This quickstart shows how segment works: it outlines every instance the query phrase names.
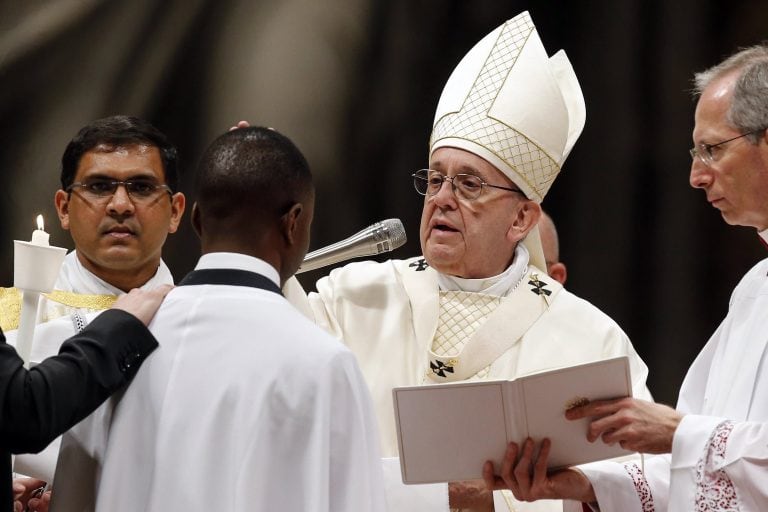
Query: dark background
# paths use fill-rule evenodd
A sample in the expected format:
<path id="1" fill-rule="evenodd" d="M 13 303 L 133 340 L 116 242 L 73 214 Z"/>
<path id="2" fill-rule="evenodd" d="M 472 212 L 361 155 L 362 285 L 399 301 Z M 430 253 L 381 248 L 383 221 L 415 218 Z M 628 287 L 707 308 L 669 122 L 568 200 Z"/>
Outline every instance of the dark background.
<path id="1" fill-rule="evenodd" d="M 587 105 L 587 126 L 544 203 L 559 227 L 562 258 L 569 266 L 568 288 L 610 314 L 627 332 L 650 368 L 650 388 L 659 400 L 673 403 L 686 369 L 726 312 L 730 293 L 740 278 L 764 253 L 752 228 L 728 227 L 688 181 L 694 102 L 689 95 L 691 74 L 712 65 L 738 47 L 758 43 L 766 37 L 768 10 L 765 1 L 643 0 L 627 1 L 275 0 L 224 0 L 112 1 L 100 0 L 0 1 L 0 219 L 0 284 L 12 285 L 13 239 L 29 239 L 37 213 L 44 213 L 53 244 L 71 247 L 71 240 L 57 225 L 52 195 L 58 187 L 59 158 L 67 142 L 80 127 L 97 118 L 124 112 L 150 120 L 178 144 L 182 153 L 183 191 L 191 194 L 195 162 L 205 145 L 239 119 L 274 127 L 294 139 L 309 158 L 319 188 L 311 250 L 339 240 L 380 219 L 401 218 L 411 239 L 394 257 L 416 255 L 421 200 L 412 189 L 409 173 L 425 165 L 433 114 L 443 83 L 465 52 L 486 33 L 523 10 L 529 10 L 549 53 L 565 48 L 579 77 Z M 170 237 L 163 254 L 177 279 L 194 266 L 199 248 L 187 219 L 179 233 Z M 300 276 L 309 289 L 322 271 Z"/>

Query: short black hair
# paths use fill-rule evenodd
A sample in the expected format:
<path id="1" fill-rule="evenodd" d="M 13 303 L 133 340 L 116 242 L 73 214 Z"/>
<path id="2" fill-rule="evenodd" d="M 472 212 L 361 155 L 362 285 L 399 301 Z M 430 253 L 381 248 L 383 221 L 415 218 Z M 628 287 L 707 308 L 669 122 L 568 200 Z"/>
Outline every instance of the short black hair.
<path id="1" fill-rule="evenodd" d="M 164 134 L 148 122 L 137 117 L 122 115 L 117 115 L 97 120 L 82 128 L 68 144 L 62 156 L 62 164 L 60 178 L 62 189 L 66 190 L 73 182 L 80 162 L 84 154 L 98 146 L 103 145 L 110 146 L 114 148 L 136 145 L 143 145 L 157 147 L 160 153 L 163 166 L 165 181 L 172 191 L 176 192 L 178 187 L 178 153 L 177 149 Z"/>
<path id="2" fill-rule="evenodd" d="M 264 220 L 285 214 L 296 202 L 302 202 L 313 189 L 311 172 L 305 157 L 289 138 L 270 128 L 260 127 L 249 127 L 232 130 L 216 138 L 203 154 L 198 168 L 196 202 L 206 218 L 220 220 L 252 215 L 254 221 Z"/>

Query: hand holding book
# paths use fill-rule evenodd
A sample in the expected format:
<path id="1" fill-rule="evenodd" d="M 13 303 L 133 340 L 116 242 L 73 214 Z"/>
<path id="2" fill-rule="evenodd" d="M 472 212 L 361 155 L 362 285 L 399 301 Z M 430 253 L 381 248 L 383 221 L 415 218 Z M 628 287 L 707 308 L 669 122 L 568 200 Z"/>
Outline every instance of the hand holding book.
<path id="1" fill-rule="evenodd" d="M 477 479 L 482 477 L 483 462 L 491 459 L 498 467 L 509 442 L 522 444 L 529 437 L 538 440 L 549 438 L 554 442 L 546 462 L 549 470 L 631 453 L 617 444 L 591 443 L 587 441 L 590 418 L 572 421 L 566 420 L 565 411 L 584 402 L 632 395 L 627 357 L 620 357 L 529 375 L 513 380 L 466 382 L 441 385 L 397 388 L 393 390 L 403 481 L 407 483 L 427 483 Z"/>

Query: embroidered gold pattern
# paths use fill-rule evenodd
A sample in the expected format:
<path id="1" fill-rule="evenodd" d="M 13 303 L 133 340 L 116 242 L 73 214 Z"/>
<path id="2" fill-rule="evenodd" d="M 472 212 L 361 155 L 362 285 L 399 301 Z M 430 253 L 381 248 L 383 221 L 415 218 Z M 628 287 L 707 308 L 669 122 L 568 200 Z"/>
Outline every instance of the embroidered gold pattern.
<path id="1" fill-rule="evenodd" d="M 117 298 L 113 295 L 97 295 L 81 294 L 59 290 L 55 290 L 50 293 L 44 295 L 47 299 L 71 308 L 81 308 L 96 311 L 107 309 L 113 305 Z M 22 292 L 15 288 L 0 288 L 0 328 L 4 331 L 17 329 L 19 325 L 22 300 Z M 63 311 L 48 311 L 47 321 L 70 312 Z"/>
<path id="2" fill-rule="evenodd" d="M 92 295 L 69 292 L 58 290 L 43 295 L 48 299 L 69 307 L 90 309 L 93 310 L 102 310 L 107 309 L 113 305 L 117 298 L 115 295 Z"/>
<path id="3" fill-rule="evenodd" d="M 20 290 L 13 288 L 0 288 L 0 327 L 3 331 L 7 331 L 17 329 L 20 319 L 22 296 Z"/>

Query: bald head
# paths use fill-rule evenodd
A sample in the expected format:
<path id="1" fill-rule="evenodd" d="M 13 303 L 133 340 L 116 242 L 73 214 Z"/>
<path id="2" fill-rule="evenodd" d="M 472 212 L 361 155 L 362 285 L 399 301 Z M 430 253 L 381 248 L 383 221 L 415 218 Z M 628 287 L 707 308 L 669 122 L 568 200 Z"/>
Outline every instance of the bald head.
<path id="1" fill-rule="evenodd" d="M 558 235 L 553 221 L 548 214 L 543 211 L 538 224 L 542 246 L 547 267 L 547 273 L 563 285 L 567 278 L 567 270 L 564 264 L 559 261 L 559 244 Z"/>
<path id="2" fill-rule="evenodd" d="M 273 129 L 262 127 L 247 127 L 228 132 L 215 139 L 203 154 L 198 168 L 197 201 L 193 208 L 193 224 L 201 239 L 203 253 L 216 252 L 238 252 L 258 257 L 267 261 L 277 268 L 283 278 L 289 277 L 299 267 L 309 242 L 309 230 L 314 204 L 314 192 L 311 173 L 305 158 L 291 140 Z"/>

